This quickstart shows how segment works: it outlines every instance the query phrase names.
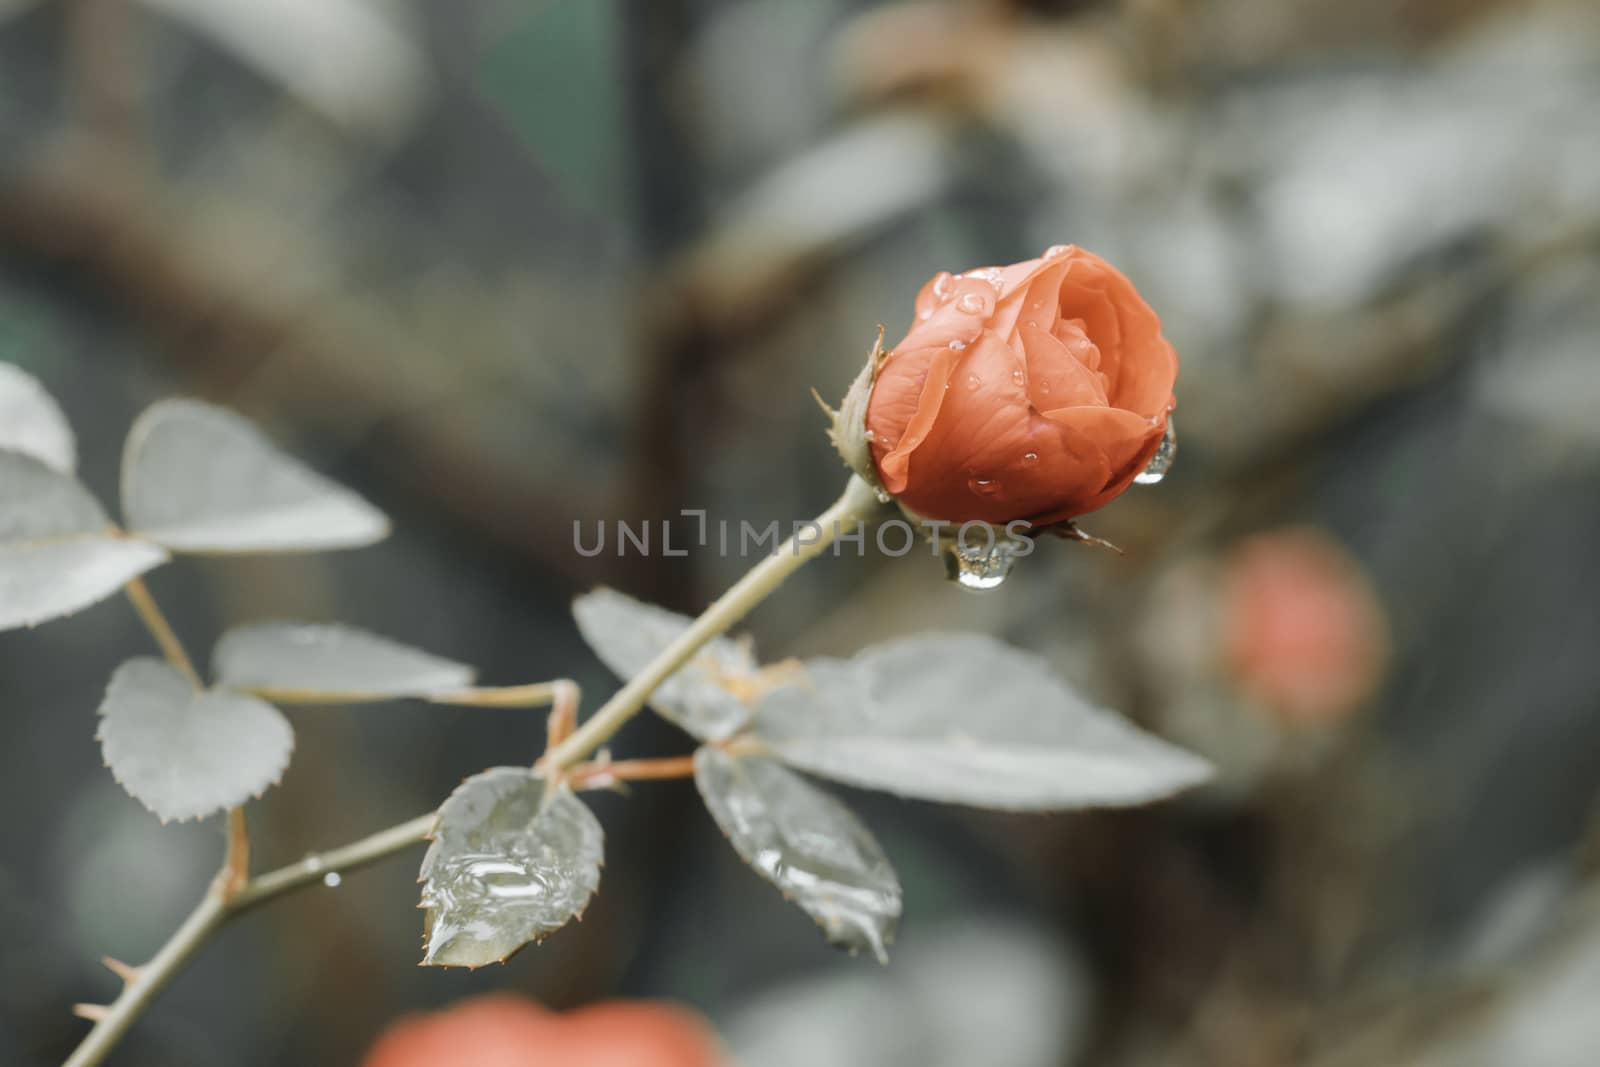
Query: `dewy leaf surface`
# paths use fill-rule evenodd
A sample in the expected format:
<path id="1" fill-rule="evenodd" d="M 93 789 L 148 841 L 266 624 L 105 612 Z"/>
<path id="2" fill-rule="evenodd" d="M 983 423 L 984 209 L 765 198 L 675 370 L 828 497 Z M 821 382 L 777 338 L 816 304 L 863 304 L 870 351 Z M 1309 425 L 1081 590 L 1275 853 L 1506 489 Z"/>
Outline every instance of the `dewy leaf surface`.
<path id="1" fill-rule="evenodd" d="M 213 671 L 218 684 L 232 688 L 259 690 L 267 694 L 317 694 L 361 700 L 430 695 L 470 687 L 474 676 L 473 668 L 356 628 L 339 624 L 268 622 L 235 627 L 223 636 L 213 652 Z"/>
<path id="2" fill-rule="evenodd" d="M 35 378 L 13 365 L 0 362 L 0 447 L 32 456 L 55 471 L 70 474 L 76 469 L 76 444 L 71 428 L 57 403 Z"/>
<path id="3" fill-rule="evenodd" d="M 293 730 L 278 709 L 252 696 L 219 690 L 197 691 L 169 665 L 151 657 L 126 660 L 113 674 L 100 710 L 100 739 L 105 760 L 119 784 L 163 820 L 201 818 L 256 797 L 279 780 L 293 750 Z"/>
<path id="4" fill-rule="evenodd" d="M 191 400 L 158 401 L 142 414 L 131 430 L 123 457 L 122 496 L 128 528 L 173 550 L 201 553 L 291 552 L 357 547 L 381 540 L 389 530 L 387 518 L 359 496 L 316 473 L 285 454 L 245 420 L 227 410 Z"/>
<path id="5" fill-rule="evenodd" d="M 717 636 L 705 645 L 694 658 L 657 688 L 649 703 L 661 715 L 701 740 L 718 740 L 732 734 L 750 718 L 751 710 L 740 691 L 743 686 L 753 691 L 758 666 L 748 646 L 732 639 Z M 582 636 L 602 661 L 625 681 L 639 673 L 692 623 L 692 619 L 609 589 L 599 589 L 577 597 L 572 610 Z"/>
<path id="6" fill-rule="evenodd" d="M 822 659 L 807 661 L 804 679 L 765 696 L 753 729 L 770 753 L 787 764 L 834 780 L 911 797 L 1011 810 L 1053 810 L 1142 803 L 1164 797 L 1205 780 L 1211 772 L 1206 762 L 1089 703 L 1056 677 L 1044 661 L 985 635 L 948 633 L 918 636 L 870 647 L 849 661 Z"/>
<path id="7" fill-rule="evenodd" d="M 902 891 L 897 875 L 873 835 L 843 803 L 777 763 L 760 757 L 737 757 L 707 745 L 695 754 L 695 782 L 711 814 L 743 860 L 817 921 L 830 941 L 854 951 L 865 949 L 887 963 L 887 949 L 901 913 Z"/>
<path id="8" fill-rule="evenodd" d="M 0 448 L 0 630 L 29 626 L 79 611 L 118 591 L 124 583 L 167 560 L 167 552 L 157 545 L 115 533 L 103 509 L 71 475 L 52 468 L 36 456 Z"/>
<path id="9" fill-rule="evenodd" d="M 432 839 L 421 868 L 422 906 L 427 910 L 424 965 L 475 967 L 502 961 L 530 941 L 537 942 L 580 915 L 598 886 L 603 856 L 603 835 L 600 825 L 584 803 L 565 787 L 549 788 L 544 779 L 526 768 L 496 767 L 467 779 L 441 806 Z"/>

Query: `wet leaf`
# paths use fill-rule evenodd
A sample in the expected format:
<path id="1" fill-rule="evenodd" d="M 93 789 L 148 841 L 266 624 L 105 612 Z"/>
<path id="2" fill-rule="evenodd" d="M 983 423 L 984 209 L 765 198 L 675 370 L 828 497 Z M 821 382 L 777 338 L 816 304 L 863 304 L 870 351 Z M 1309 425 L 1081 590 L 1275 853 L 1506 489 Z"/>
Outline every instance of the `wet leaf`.
<path id="1" fill-rule="evenodd" d="M 218 685 L 260 691 L 265 697 L 281 699 L 366 700 L 429 695 L 465 688 L 473 683 L 473 668 L 353 627 L 336 624 L 269 622 L 236 627 L 224 634 L 213 652 L 213 671 Z"/>
<path id="2" fill-rule="evenodd" d="M 243 418 L 223 409 L 191 400 L 164 400 L 149 407 L 133 425 L 123 457 L 122 495 L 126 521 L 132 530 L 174 550 L 199 553 L 293 552 L 355 547 L 372 543 L 388 534 L 388 519 L 363 499 L 285 455 Z"/>
<path id="3" fill-rule="evenodd" d="M 759 668 L 747 644 L 719 636 L 708 643 L 690 662 L 660 685 L 651 698 L 651 706 L 664 717 L 700 740 L 719 740 L 734 733 L 752 714 L 739 689 L 752 684 Z M 580 633 L 601 660 L 621 678 L 632 679 L 693 622 L 689 618 L 602 587 L 575 599 L 573 611 Z"/>
<path id="4" fill-rule="evenodd" d="M 855 951 L 868 949 L 883 963 L 901 912 L 902 892 L 898 877 L 870 831 L 844 804 L 774 761 L 758 757 L 736 757 L 708 745 L 695 754 L 695 782 L 710 812 L 743 860 L 817 921 L 831 942 Z"/>
<path id="5" fill-rule="evenodd" d="M 912 797 L 1009 810 L 1052 810 L 1145 803 L 1197 784 L 1211 775 L 1207 762 L 1140 730 L 1112 712 L 1095 708 L 1057 678 L 1044 660 L 978 634 L 931 634 L 872 646 L 848 661 L 819 659 L 806 662 L 806 681 L 771 692 L 762 703 L 753 729 L 772 755 L 793 766 L 846 783 Z"/>
<path id="6" fill-rule="evenodd" d="M 587 806 L 564 787 L 549 789 L 544 779 L 526 768 L 496 767 L 467 779 L 443 804 L 421 869 L 423 906 L 427 911 L 424 965 L 475 967 L 503 961 L 527 943 L 538 941 L 580 915 L 598 886 L 603 856 L 603 832 Z"/>
<path id="7" fill-rule="evenodd" d="M 0 630 L 32 625 L 79 611 L 118 591 L 124 583 L 167 560 L 167 553 L 159 546 L 115 533 L 108 517 L 86 489 L 69 475 L 53 469 L 36 457 L 0 449 Z"/>
<path id="8" fill-rule="evenodd" d="M 168 664 L 150 657 L 126 660 L 113 675 L 99 711 L 101 722 L 99 734 L 105 761 L 122 787 L 164 821 L 203 817 L 243 803 L 276 783 L 287 765 L 293 746 L 293 730 L 278 709 L 252 696 L 219 690 L 197 691 Z"/>
<path id="9" fill-rule="evenodd" d="M 32 456 L 54 470 L 69 474 L 76 469 L 76 448 L 74 435 L 59 406 L 37 380 L 14 365 L 0 362 L 0 449 L 6 449 Z"/>

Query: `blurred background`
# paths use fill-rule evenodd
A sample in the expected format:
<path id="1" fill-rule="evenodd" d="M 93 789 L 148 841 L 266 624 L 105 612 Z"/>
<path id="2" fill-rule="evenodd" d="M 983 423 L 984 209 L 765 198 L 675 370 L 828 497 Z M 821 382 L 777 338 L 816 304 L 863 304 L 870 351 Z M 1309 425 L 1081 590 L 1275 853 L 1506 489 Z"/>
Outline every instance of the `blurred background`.
<path id="1" fill-rule="evenodd" d="M 836 559 L 815 565 L 749 621 L 766 657 L 837 652 L 932 625 L 985 630 L 1037 651 L 1095 698 L 1218 763 L 1212 787 L 1142 811 L 1011 817 L 850 794 L 901 872 L 907 909 L 891 967 L 835 955 L 805 916 L 742 867 L 683 781 L 595 800 L 609 837 L 605 882 L 585 921 L 503 966 L 468 974 L 420 970 L 415 851 L 248 915 L 210 944 L 112 1058 L 121 1065 L 351 1063 L 387 1019 L 482 990 L 511 988 L 563 1007 L 614 996 L 672 996 L 707 1012 L 744 1063 L 764 1065 L 1364 1065 L 1582 1067 L 1600 1042 L 1600 418 L 1600 8 L 1590 0 L 1077 0 L 872 3 L 855 0 L 274 0 L 0 1 L 0 357 L 40 377 L 77 425 L 85 480 L 112 501 L 123 434 L 145 403 L 179 393 L 225 403 L 392 514 L 397 533 L 361 553 L 177 563 L 150 583 L 197 654 L 231 623 L 267 618 L 341 619 L 476 665 L 490 684 L 575 676 L 591 709 L 615 686 L 568 621 L 569 597 L 600 582 L 692 613 L 735 577 L 740 560 L 579 556 L 573 521 L 673 519 L 687 506 L 730 521 L 806 518 L 832 499 L 844 476 L 807 389 L 840 395 L 883 324 L 897 338 L 927 277 L 1076 242 L 1121 266 L 1157 309 L 1181 357 L 1178 466 L 1084 523 L 1127 554 L 1049 543 L 993 593 L 956 590 L 931 557 Z M 217 823 L 161 827 L 102 768 L 93 715 L 111 669 L 150 642 L 118 599 L 75 618 L 1 637 L 0 1062 L 56 1064 L 87 1028 L 67 1008 L 115 993 L 100 955 L 143 960 L 194 904 L 221 850 Z M 463 776 L 537 747 L 542 726 L 529 716 L 402 704 L 292 711 L 298 746 L 285 782 L 252 810 L 258 864 L 272 867 L 431 809 Z M 643 718 L 618 743 L 618 754 L 688 752 L 683 735 Z"/>

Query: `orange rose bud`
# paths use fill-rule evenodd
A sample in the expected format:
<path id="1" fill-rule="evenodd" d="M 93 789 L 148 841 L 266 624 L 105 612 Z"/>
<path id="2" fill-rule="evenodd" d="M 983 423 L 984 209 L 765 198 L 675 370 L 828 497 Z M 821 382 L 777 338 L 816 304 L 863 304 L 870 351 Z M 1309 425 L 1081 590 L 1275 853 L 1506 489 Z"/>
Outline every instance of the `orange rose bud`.
<path id="1" fill-rule="evenodd" d="M 529 1067 L 536 1064 L 545 1067 L 724 1067 L 725 1059 L 708 1025 L 691 1011 L 662 1003 L 615 1001 L 594 1005 L 565 1014 L 550 1013 L 531 1001 L 510 994 L 491 994 L 468 999 L 445 1011 L 403 1019 L 384 1031 L 362 1062 L 362 1067 Z"/>
<path id="2" fill-rule="evenodd" d="M 1002 524 L 1021 519 L 1043 527 L 1101 508 L 1149 470 L 1149 480 L 1156 480 L 1171 457 L 1170 418 L 1178 360 L 1155 315 L 1125 276 L 1098 257 L 1073 246 L 1056 246 L 1040 257 L 1005 267 L 939 274 L 923 287 L 916 300 L 916 322 L 890 353 L 875 356 L 858 387 L 869 386 L 863 432 L 876 482 L 910 511 L 925 518 Z"/>

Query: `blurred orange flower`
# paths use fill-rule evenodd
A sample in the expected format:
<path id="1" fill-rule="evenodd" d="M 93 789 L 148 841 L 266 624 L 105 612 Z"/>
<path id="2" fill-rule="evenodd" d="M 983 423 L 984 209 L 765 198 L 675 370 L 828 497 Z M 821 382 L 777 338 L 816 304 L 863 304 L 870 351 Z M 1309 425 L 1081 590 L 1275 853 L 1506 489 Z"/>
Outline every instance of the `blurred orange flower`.
<path id="1" fill-rule="evenodd" d="M 1387 626 L 1376 596 L 1356 563 L 1336 544 L 1312 529 L 1288 529 L 1259 534 L 1242 542 L 1231 554 L 1224 572 L 1222 590 L 1223 652 L 1229 669 L 1240 685 L 1268 710 L 1290 721 L 1305 723 L 1334 721 L 1350 714 L 1372 695 L 1380 681 L 1387 655 Z"/>
<path id="2" fill-rule="evenodd" d="M 1009 266 L 938 275 L 923 287 L 916 301 L 917 321 L 879 368 L 865 415 L 873 463 L 883 487 L 911 510 L 928 518 L 999 523 L 1025 518 L 1040 526 L 1094 511 L 1124 491 L 1153 458 L 1167 429 L 1178 362 L 1155 314 L 1126 277 L 1100 258 L 1073 246 L 1056 246 L 1040 257 Z"/>
<path id="3" fill-rule="evenodd" d="M 369 1051 L 361 1067 L 726 1067 L 727 1063 L 707 1023 L 691 1011 L 662 1003 L 617 1001 L 602 1003 L 564 1014 L 550 1013 L 531 1001 L 509 994 L 491 994 L 467 1000 L 441 1012 L 403 1019 L 388 1028 Z"/>

